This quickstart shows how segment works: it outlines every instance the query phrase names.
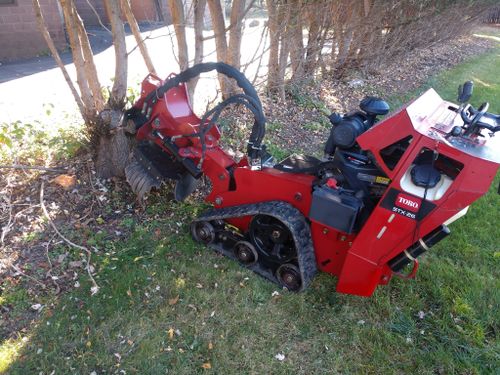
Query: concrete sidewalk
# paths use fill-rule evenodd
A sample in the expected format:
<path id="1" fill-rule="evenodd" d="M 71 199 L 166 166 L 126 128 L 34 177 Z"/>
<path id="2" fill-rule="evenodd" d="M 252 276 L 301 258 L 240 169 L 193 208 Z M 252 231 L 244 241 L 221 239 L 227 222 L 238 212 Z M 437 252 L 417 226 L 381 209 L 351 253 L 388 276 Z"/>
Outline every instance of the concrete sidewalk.
<path id="1" fill-rule="evenodd" d="M 17 121 L 28 122 L 36 120 L 45 123 L 52 123 L 62 121 L 81 121 L 72 95 L 59 69 L 50 55 L 31 59 L 0 65 L 0 122 L 12 122 Z M 178 64 L 174 54 L 177 49 L 174 31 L 172 26 L 155 27 L 151 26 L 141 33 L 143 38 L 147 38 L 146 43 L 156 69 L 160 77 L 165 77 L 172 72 L 178 72 Z M 106 30 L 99 28 L 89 28 L 88 31 L 94 53 L 99 78 L 103 86 L 111 86 L 114 73 L 114 51 L 110 34 Z M 128 55 L 129 77 L 128 85 L 136 88 L 148 72 L 138 49 L 133 35 L 126 35 L 127 51 L 133 51 Z M 258 45 L 263 28 L 262 23 L 258 27 L 246 28 L 243 39 L 242 58 L 243 63 L 251 59 Z M 205 95 L 210 92 L 215 93 L 216 82 L 214 76 L 209 79 L 201 79 L 196 92 L 202 91 Z M 216 61 L 214 39 L 209 39 L 205 44 L 205 61 Z M 61 55 L 71 77 L 75 80 L 75 69 L 71 59 L 71 53 L 67 51 Z M 194 56 L 194 30 L 186 28 L 190 57 Z M 47 106 L 52 107 L 50 116 L 45 115 Z M 206 36 L 211 35 L 213 31 L 207 31 Z M 246 73 L 251 75 L 253 68 Z"/>

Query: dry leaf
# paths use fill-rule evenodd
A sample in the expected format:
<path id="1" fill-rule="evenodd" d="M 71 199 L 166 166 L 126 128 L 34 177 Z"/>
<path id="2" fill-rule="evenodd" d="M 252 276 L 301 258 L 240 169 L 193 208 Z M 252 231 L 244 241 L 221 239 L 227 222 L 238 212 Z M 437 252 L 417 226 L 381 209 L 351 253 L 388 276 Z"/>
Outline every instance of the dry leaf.
<path id="1" fill-rule="evenodd" d="M 174 335 L 174 331 L 175 332 L 173 328 L 171 328 L 167 331 L 170 339 L 173 339 Z"/>
<path id="2" fill-rule="evenodd" d="M 201 367 L 205 369 L 211 369 L 211 365 L 210 362 L 206 362 L 208 363 L 203 363 Z"/>
<path id="3" fill-rule="evenodd" d="M 73 176 L 62 174 L 53 179 L 51 182 L 52 182 L 64 188 L 64 189 L 68 189 L 72 187 L 76 184 L 76 178 L 73 174 Z"/>
<path id="4" fill-rule="evenodd" d="M 128 289 L 127 292 L 126 292 L 129 297 L 132 297 L 132 293 L 130 289 Z"/>
<path id="5" fill-rule="evenodd" d="M 212 350 L 213 348 L 213 343 L 211 342 L 209 342 L 208 347 L 209 350 Z"/>
<path id="6" fill-rule="evenodd" d="M 171 306 L 176 304 L 179 300 L 179 295 L 177 295 L 177 296 L 168 300 L 168 304 L 171 305 Z"/>

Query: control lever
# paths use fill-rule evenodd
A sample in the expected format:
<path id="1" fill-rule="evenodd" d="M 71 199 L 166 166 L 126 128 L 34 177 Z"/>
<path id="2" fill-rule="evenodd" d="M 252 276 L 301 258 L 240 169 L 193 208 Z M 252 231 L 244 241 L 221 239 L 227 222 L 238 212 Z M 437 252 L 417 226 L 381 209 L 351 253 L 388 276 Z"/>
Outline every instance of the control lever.
<path id="1" fill-rule="evenodd" d="M 461 104 L 457 110 L 452 122 L 453 123 L 458 115 L 462 113 L 466 107 L 468 102 L 472 95 L 474 86 L 473 81 L 467 81 L 462 85 L 458 85 L 458 92 L 457 101 Z M 454 136 L 458 136 L 462 134 L 462 127 L 458 126 L 454 126 L 451 131 L 447 135 L 447 137 Z"/>
<path id="2" fill-rule="evenodd" d="M 473 92 L 473 82 L 471 81 L 466 81 L 463 85 L 459 85 L 458 90 L 458 94 L 457 101 L 462 104 L 468 102 Z"/>

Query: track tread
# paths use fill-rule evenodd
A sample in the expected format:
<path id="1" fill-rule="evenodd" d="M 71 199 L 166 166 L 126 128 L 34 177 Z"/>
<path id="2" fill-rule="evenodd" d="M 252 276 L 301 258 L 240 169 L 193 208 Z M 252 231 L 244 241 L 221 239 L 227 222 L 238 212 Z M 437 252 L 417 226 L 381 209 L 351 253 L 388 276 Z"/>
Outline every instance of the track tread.
<path id="1" fill-rule="evenodd" d="M 302 284 L 299 292 L 305 290 L 314 277 L 317 271 L 316 261 L 313 243 L 309 225 L 300 211 L 288 203 L 281 201 L 264 202 L 223 208 L 218 209 L 214 208 L 207 211 L 193 222 L 226 219 L 235 217 L 252 216 L 259 214 L 263 214 L 275 217 L 286 225 L 292 234 L 297 249 L 298 261 L 302 280 Z M 279 282 L 273 273 L 257 265 L 246 267 L 253 271 L 279 285 Z M 233 259 L 236 259 L 232 252 L 225 249 L 220 244 L 214 243 L 209 245 L 213 249 Z"/>

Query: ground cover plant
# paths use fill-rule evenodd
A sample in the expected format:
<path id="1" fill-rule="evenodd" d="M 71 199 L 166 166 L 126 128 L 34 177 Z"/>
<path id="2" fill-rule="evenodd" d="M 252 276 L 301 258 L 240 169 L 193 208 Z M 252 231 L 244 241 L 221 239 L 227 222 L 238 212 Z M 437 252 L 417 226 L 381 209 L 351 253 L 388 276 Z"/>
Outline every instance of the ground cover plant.
<path id="1" fill-rule="evenodd" d="M 120 182 L 103 182 L 93 179 L 91 171 L 75 185 L 91 184 L 92 197 L 84 188 L 65 190 L 46 177 L 46 205 L 58 218 L 55 222 L 67 237 L 91 250 L 94 277 L 101 290 L 91 296 L 92 283 L 82 270 L 89 256 L 84 252 L 69 248 L 48 229 L 47 219 L 43 217 L 19 241 L 20 249 L 28 249 L 35 244 L 44 262 L 65 265 L 52 281 L 57 283 L 64 279 L 72 288 L 63 294 L 39 289 L 31 293 L 27 278 L 5 278 L 1 283 L 0 307 L 10 322 L 2 322 L 2 340 L 0 344 L 0 371 L 15 374 L 38 373 L 125 373 L 129 374 L 260 373 L 420 373 L 424 374 L 473 373 L 495 373 L 500 367 L 500 284 L 499 273 L 500 251 L 498 177 L 489 194 L 472 206 L 467 216 L 451 225 L 452 235 L 422 258 L 422 266 L 416 281 L 392 280 L 389 286 L 379 288 L 371 299 L 335 294 L 335 278 L 320 274 L 305 293 L 295 294 L 284 291 L 191 240 L 188 231 L 190 221 L 206 207 L 194 199 L 181 204 L 172 202 L 168 194 L 152 195 L 144 211 L 133 204 L 133 197 Z M 488 100 L 493 112 L 500 113 L 500 49 L 496 48 L 431 78 L 424 86 L 407 94 L 412 97 L 431 85 L 447 99 L 453 100 L 459 83 L 472 78 L 476 83 L 473 104 Z M 73 151 L 74 138 L 52 135 L 53 142 L 75 158 L 72 168 L 85 171 L 90 161 Z M 64 212 L 64 200 L 72 201 L 81 209 L 75 221 L 74 212 Z M 3 334 L 21 321 L 34 321 L 11 335 Z M 25 189 L 33 199 L 38 199 L 39 185 L 34 183 Z M 99 216 L 83 218 L 91 204 L 99 211 Z M 391 99 L 393 107 L 400 105 L 406 97 Z M 43 274 L 52 270 L 49 264 L 39 268 Z M 46 262 L 45 243 L 52 248 Z M 308 124 L 312 132 L 320 124 Z M 272 123 L 275 130 L 281 129 L 280 123 Z M 41 146 L 40 154 L 48 151 Z"/>

